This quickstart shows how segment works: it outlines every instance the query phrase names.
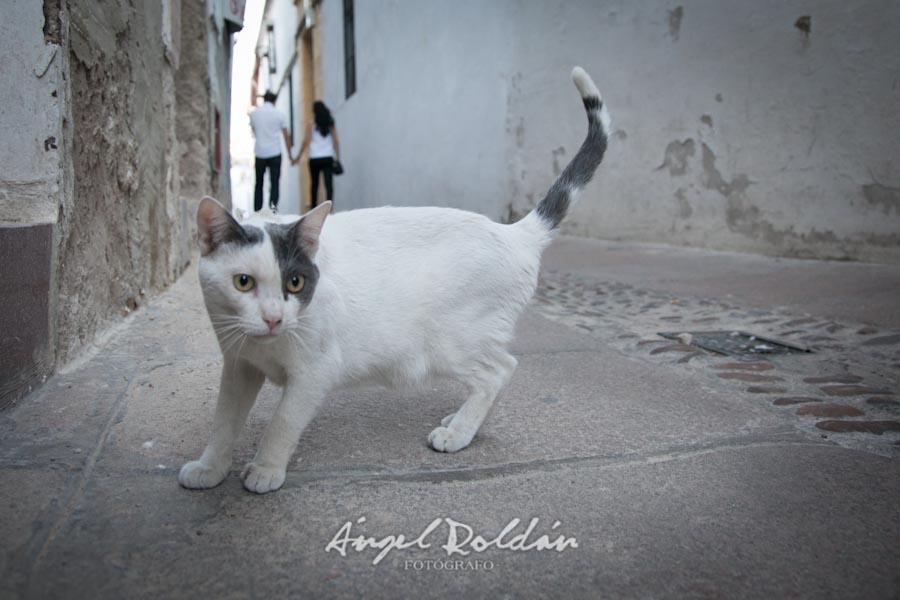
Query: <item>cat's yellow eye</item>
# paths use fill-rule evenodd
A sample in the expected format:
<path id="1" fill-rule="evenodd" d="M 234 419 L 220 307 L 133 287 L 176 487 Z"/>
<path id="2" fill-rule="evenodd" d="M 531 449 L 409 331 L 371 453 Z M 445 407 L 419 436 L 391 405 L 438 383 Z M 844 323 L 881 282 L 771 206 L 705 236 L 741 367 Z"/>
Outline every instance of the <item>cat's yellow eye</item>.
<path id="1" fill-rule="evenodd" d="M 233 283 L 236 289 L 242 292 L 247 292 L 253 289 L 255 285 L 255 281 L 253 277 L 249 275 L 243 274 L 238 274 L 233 277 Z"/>
<path id="2" fill-rule="evenodd" d="M 303 289 L 305 282 L 305 278 L 301 275 L 293 275 L 286 283 L 287 291 L 293 294 L 299 293 Z"/>

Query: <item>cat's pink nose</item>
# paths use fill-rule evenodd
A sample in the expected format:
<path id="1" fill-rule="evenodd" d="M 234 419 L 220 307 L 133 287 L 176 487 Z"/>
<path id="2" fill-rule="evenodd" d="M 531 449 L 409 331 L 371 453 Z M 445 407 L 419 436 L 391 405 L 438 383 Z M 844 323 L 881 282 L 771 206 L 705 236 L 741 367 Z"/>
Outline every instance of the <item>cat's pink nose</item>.
<path id="1" fill-rule="evenodd" d="M 263 320 L 268 326 L 270 331 L 274 330 L 276 326 L 280 324 L 282 320 L 281 318 L 268 318 L 264 317 Z"/>

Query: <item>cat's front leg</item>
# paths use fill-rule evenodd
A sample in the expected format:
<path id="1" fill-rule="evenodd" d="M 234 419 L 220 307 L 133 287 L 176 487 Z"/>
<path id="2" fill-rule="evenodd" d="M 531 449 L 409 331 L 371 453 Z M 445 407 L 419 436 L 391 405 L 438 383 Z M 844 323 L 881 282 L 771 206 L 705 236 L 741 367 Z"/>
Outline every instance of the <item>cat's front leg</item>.
<path id="1" fill-rule="evenodd" d="M 239 360 L 235 363 L 226 358 L 224 363 L 213 427 L 206 449 L 198 460 L 185 463 L 179 474 L 179 482 L 183 487 L 191 489 L 204 489 L 214 487 L 223 481 L 231 465 L 234 442 L 256 398 L 265 378 L 263 373 L 245 361 Z"/>
<path id="2" fill-rule="evenodd" d="M 327 390 L 324 385 L 318 385 L 310 381 L 290 378 L 285 386 L 281 401 L 266 431 L 254 460 L 246 465 L 241 475 L 246 489 L 253 492 L 261 494 L 277 490 L 284 484 L 287 466 L 302 433 L 314 416 L 324 397 Z"/>

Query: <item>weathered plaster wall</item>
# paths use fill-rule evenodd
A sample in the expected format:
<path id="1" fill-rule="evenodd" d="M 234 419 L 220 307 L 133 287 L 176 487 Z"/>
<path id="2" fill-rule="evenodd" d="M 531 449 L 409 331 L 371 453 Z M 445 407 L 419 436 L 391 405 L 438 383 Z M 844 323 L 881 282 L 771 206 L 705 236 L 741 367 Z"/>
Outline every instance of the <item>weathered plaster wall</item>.
<path id="1" fill-rule="evenodd" d="M 791 256 L 900 261 L 900 137 L 894 134 L 900 127 L 900 4 L 883 0 L 798 2 L 558 2 L 522 3 L 517 15 L 509 122 L 513 188 L 522 191 L 511 200 L 512 210 L 518 215 L 535 203 L 555 173 L 577 149 L 584 126 L 577 99 L 566 81 L 567 65 L 582 63 L 594 76 L 612 111 L 615 130 L 608 157 L 596 182 L 587 191 L 563 231 L 598 237 L 656 241 Z"/>
<path id="2" fill-rule="evenodd" d="M 68 60 L 63 44 L 63 33 L 68 24 L 58 2 L 39 2 L 12 0 L 4 5 L 4 15 L 0 22 L 0 51 L 4 83 L 0 88 L 0 198 L 0 300 L 0 410 L 40 383 L 53 368 L 55 357 L 53 338 L 55 331 L 55 272 L 52 267 L 57 251 L 56 221 L 58 214 L 70 204 L 71 174 L 64 167 L 68 159 L 67 138 L 70 127 L 68 108 L 68 88 L 65 76 Z"/>
<path id="3" fill-rule="evenodd" d="M 322 3 L 323 65 L 326 101 L 334 104 L 342 137 L 347 174 L 337 182 L 337 208 L 391 204 L 438 204 L 476 210 L 495 218 L 516 219 L 534 206 L 580 145 L 585 132 L 585 117 L 569 76 L 572 66 L 580 63 L 594 76 L 612 111 L 615 130 L 605 164 L 563 227 L 564 232 L 614 239 L 662 242 L 778 255 L 900 262 L 900 106 L 900 4 L 886 0 L 760 1 L 719 0 L 627 2 L 623 0 L 500 0 L 489 3 L 356 3 L 357 94 L 344 101 L 342 2 Z"/>
<path id="4" fill-rule="evenodd" d="M 52 1 L 45 3 L 51 22 L 45 27 L 43 5 L 32 0 L 10 0 L 4 3 L 3 17 L 0 21 L 0 45 L 3 49 L 2 58 L 4 83 L 0 88 L 0 167 L 0 224 L 27 224 L 52 222 L 56 220 L 62 189 L 59 174 L 62 159 L 62 131 L 66 110 L 66 89 L 64 78 L 67 58 L 60 44 L 59 10 Z"/>

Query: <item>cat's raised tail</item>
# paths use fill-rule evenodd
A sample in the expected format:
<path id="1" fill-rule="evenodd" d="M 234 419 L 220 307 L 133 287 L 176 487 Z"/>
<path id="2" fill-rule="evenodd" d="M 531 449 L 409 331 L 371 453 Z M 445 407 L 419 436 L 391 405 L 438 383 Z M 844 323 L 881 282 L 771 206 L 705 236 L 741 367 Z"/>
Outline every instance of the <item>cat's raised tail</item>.
<path id="1" fill-rule="evenodd" d="M 598 89 L 588 74 L 580 67 L 575 67 L 572 72 L 572 78 L 582 97 L 589 123 L 587 136 L 580 149 L 550 188 L 547 194 L 535 209 L 535 213 L 550 230 L 556 229 L 565 216 L 576 193 L 580 190 L 591 180 L 596 169 L 602 161 L 607 145 L 611 121 L 609 114 Z"/>

